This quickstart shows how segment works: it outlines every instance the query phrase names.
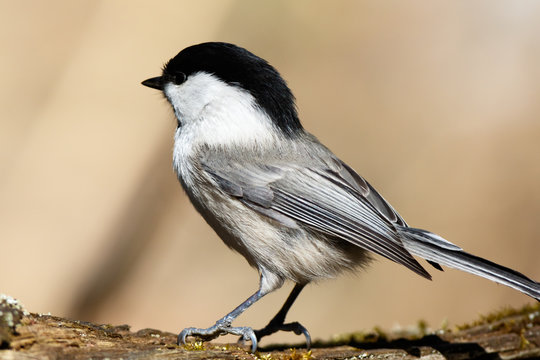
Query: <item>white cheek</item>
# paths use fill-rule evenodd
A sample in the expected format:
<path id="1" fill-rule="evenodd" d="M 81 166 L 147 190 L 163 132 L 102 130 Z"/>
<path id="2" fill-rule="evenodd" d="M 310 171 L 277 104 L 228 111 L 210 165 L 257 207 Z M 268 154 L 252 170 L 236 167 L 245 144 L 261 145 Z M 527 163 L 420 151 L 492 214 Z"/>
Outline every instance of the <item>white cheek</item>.
<path id="1" fill-rule="evenodd" d="M 180 85 L 166 84 L 164 91 L 174 109 L 175 113 L 181 124 L 181 135 L 176 137 L 177 142 L 184 136 L 188 138 L 191 144 L 198 143 L 213 145 L 237 143 L 246 145 L 252 142 L 268 142 L 274 140 L 275 130 L 268 116 L 257 107 L 254 98 L 246 91 L 234 86 L 229 85 L 210 74 L 204 73 L 199 73 L 189 76 L 187 81 Z"/>
<path id="2" fill-rule="evenodd" d="M 186 82 L 186 83 L 179 85 L 169 83 L 165 85 L 164 91 L 167 98 L 173 107 L 176 117 L 183 123 L 189 122 L 195 119 L 208 101 L 205 95 L 200 88 L 197 88 L 193 82 Z"/>

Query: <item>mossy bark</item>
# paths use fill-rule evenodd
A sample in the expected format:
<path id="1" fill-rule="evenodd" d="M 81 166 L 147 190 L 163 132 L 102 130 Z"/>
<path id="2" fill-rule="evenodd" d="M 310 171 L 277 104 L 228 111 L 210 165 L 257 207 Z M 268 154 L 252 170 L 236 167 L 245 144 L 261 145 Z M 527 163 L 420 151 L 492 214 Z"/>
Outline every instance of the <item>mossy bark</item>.
<path id="1" fill-rule="evenodd" d="M 310 352 L 301 348 L 292 349 L 290 345 L 262 348 L 257 354 L 249 354 L 248 347 L 196 342 L 185 347 L 176 345 L 176 335 L 150 329 L 131 332 L 128 326 L 97 325 L 89 322 L 76 321 L 48 315 L 28 314 L 15 314 L 16 323 L 0 323 L 0 332 L 2 336 L 0 359 L 32 359 L 36 358 L 55 359 L 119 359 L 325 359 L 342 359 L 347 358 L 370 359 L 507 359 L 540 358 L 540 309 L 537 305 L 518 311 L 507 311 L 485 317 L 480 321 L 452 330 L 446 329 L 424 334 L 425 327 L 418 327 L 422 331 L 414 333 L 355 333 L 327 342 L 317 341 Z M 9 309 L 3 308 L 4 313 Z"/>

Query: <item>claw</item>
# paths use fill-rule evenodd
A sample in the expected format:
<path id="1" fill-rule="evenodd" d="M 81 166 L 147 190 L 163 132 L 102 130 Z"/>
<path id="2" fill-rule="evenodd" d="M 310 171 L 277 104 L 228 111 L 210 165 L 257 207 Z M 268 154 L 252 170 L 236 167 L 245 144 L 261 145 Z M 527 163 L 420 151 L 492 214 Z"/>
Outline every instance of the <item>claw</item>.
<path id="1" fill-rule="evenodd" d="M 177 338 L 177 345 L 186 345 L 186 338 L 189 336 L 194 335 L 198 335 L 197 330 L 202 330 L 197 328 L 189 327 L 191 328 L 186 328 L 182 330 L 179 334 Z M 204 334 L 200 334 L 201 336 Z"/>
<path id="2" fill-rule="evenodd" d="M 186 344 L 185 340 L 186 340 L 187 333 L 189 329 L 190 328 L 185 328 L 187 329 L 183 329 L 179 334 L 177 338 L 177 345 L 184 345 Z"/>
<path id="3" fill-rule="evenodd" d="M 256 350 L 258 345 L 257 337 L 255 333 L 251 327 L 238 327 L 234 328 L 224 329 L 227 333 L 235 335 L 240 335 L 241 342 L 244 343 L 244 341 L 249 340 L 250 340 L 252 344 L 251 347 L 251 353 L 255 353 Z"/>
<path id="4" fill-rule="evenodd" d="M 258 346 L 258 342 L 257 337 L 254 331 L 253 331 L 250 327 L 251 331 L 245 333 L 239 338 L 238 343 L 243 346 L 244 345 L 246 340 L 250 340 L 252 344 L 251 349 L 251 353 L 255 352 Z"/>
<path id="5" fill-rule="evenodd" d="M 297 335 L 301 335 L 303 334 L 306 340 L 306 348 L 309 350 L 311 346 L 311 337 L 307 329 L 302 325 L 298 322 L 294 322 L 283 324 L 285 323 L 278 324 L 274 322 L 270 322 L 265 328 L 255 331 L 256 336 L 258 340 L 264 337 L 275 333 L 279 331 L 283 331 L 292 332 Z"/>
<path id="6" fill-rule="evenodd" d="M 251 349 L 251 353 L 255 353 L 256 349 L 257 349 L 258 343 L 257 338 L 253 330 L 252 330 L 249 335 L 252 343 Z"/>
<path id="7" fill-rule="evenodd" d="M 306 328 L 297 322 L 284 324 L 285 317 L 292 304 L 306 284 L 296 284 L 280 311 L 276 315 L 268 324 L 265 328 L 255 331 L 250 327 L 231 327 L 232 322 L 250 306 L 270 291 L 261 287 L 261 288 L 231 312 L 220 319 L 212 326 L 206 329 L 196 328 L 186 328 L 179 333 L 177 340 L 178 345 L 185 345 L 187 336 L 195 336 L 207 341 L 214 339 L 221 335 L 228 334 L 239 336 L 242 343 L 246 340 L 252 341 L 251 350 L 252 354 L 257 350 L 258 342 L 262 337 L 272 334 L 280 330 L 293 332 L 298 335 L 303 334 L 306 339 L 306 345 L 309 350 L 311 343 L 311 338 Z M 264 271 L 261 275 L 261 284 L 265 284 Z"/>
<path id="8" fill-rule="evenodd" d="M 279 330 L 290 331 L 294 332 L 297 335 L 301 335 L 303 334 L 306 340 L 306 348 L 309 350 L 311 346 L 311 338 L 309 333 L 307 329 L 302 325 L 298 322 L 294 322 L 290 323 L 284 324 L 281 325 Z"/>
<path id="9" fill-rule="evenodd" d="M 306 339 L 306 346 L 308 350 L 310 349 L 311 345 L 311 337 L 308 330 L 303 326 L 299 323 L 298 322 L 299 328 Z M 300 335 L 299 333 L 298 335 Z"/>
<path id="10" fill-rule="evenodd" d="M 204 340 L 211 340 L 221 335 L 226 334 L 239 335 L 242 341 L 246 340 L 250 340 L 252 342 L 251 349 L 252 354 L 256 351 L 258 344 L 257 337 L 255 333 L 251 327 L 231 327 L 218 323 L 210 328 L 204 329 L 194 328 L 192 327 L 183 329 L 179 334 L 177 338 L 177 345 L 185 345 L 187 336 L 196 336 L 201 338 Z"/>

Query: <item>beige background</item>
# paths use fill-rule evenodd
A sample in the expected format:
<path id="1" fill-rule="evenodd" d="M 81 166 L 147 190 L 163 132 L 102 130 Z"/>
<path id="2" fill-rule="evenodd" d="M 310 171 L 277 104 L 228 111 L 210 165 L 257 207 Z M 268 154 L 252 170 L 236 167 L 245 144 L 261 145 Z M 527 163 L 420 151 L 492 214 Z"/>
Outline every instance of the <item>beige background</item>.
<path id="1" fill-rule="evenodd" d="M 140 81 L 160 74 L 161 65 L 185 46 L 205 41 L 229 41 L 246 47 L 276 65 L 295 93 L 304 125 L 380 190 L 410 224 L 435 231 L 466 249 L 540 279 L 539 249 L 540 191 L 540 3 L 533 1 L 409 1 L 267 1 L 0 1 L 0 291 L 20 299 L 30 310 L 114 324 L 129 323 L 135 329 L 150 327 L 176 332 L 186 326 L 208 326 L 257 289 L 257 274 L 239 256 L 230 252 L 195 213 L 176 181 L 170 164 L 174 119 L 168 106 L 159 93 L 140 86 Z M 400 266 L 381 259 L 366 272 L 308 287 L 292 309 L 290 318 L 306 324 L 315 339 L 346 331 L 413 324 L 421 317 L 437 328 L 446 318 L 452 325 L 504 306 L 520 306 L 533 300 L 508 288 L 449 269 L 444 274 L 430 269 L 435 281 L 429 282 Z M 275 314 L 290 290 L 290 285 L 262 300 L 236 322 L 261 327 Z M 270 340 L 297 340 L 294 335 L 278 335 Z"/>

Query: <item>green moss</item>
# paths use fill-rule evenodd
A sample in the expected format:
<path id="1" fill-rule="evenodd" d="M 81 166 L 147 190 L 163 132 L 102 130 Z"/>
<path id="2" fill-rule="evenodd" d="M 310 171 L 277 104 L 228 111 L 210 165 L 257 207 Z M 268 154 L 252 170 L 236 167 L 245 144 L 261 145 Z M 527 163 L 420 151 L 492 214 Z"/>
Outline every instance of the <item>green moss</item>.
<path id="1" fill-rule="evenodd" d="M 481 315 L 478 319 L 470 323 L 456 326 L 457 330 L 466 330 L 478 326 L 490 324 L 493 324 L 507 317 L 523 315 L 538 312 L 540 311 L 540 302 L 535 303 L 526 305 L 521 308 L 517 309 L 509 307 L 503 307 L 502 309 L 489 313 L 485 315 Z M 510 320 L 508 324 L 500 324 L 497 326 L 511 326 Z"/>
<path id="2" fill-rule="evenodd" d="M 446 332 L 450 330 L 449 327 L 449 322 L 447 318 L 444 318 L 440 326 L 440 330 L 443 330 L 441 331 Z"/>
<path id="3" fill-rule="evenodd" d="M 421 338 L 425 336 L 428 332 L 428 323 L 424 320 L 422 319 L 417 322 L 418 339 L 419 338 Z"/>
<path id="4" fill-rule="evenodd" d="M 526 338 L 525 335 L 525 329 L 521 329 L 520 334 L 520 349 L 524 349 L 531 344 L 530 343 Z"/>
<path id="5" fill-rule="evenodd" d="M 373 343 L 381 341 L 388 341 L 388 335 L 379 327 L 374 327 L 372 331 L 368 332 L 360 331 L 349 333 L 334 335 L 330 341 L 320 342 L 316 342 L 317 345 L 330 346 L 335 346 L 352 344 L 359 343 Z"/>
<path id="6" fill-rule="evenodd" d="M 271 353 L 266 353 L 262 354 L 257 351 L 253 356 L 256 360 L 274 360 Z"/>
<path id="7" fill-rule="evenodd" d="M 300 353 L 295 349 L 297 348 L 291 348 L 290 350 L 290 354 L 283 359 L 286 360 L 308 360 L 312 359 L 312 352 L 311 350 L 304 352 Z"/>
<path id="8" fill-rule="evenodd" d="M 192 342 L 189 342 L 184 345 L 183 346 L 185 350 L 192 351 L 202 351 L 206 349 L 204 345 L 203 341 L 196 341 Z"/>

